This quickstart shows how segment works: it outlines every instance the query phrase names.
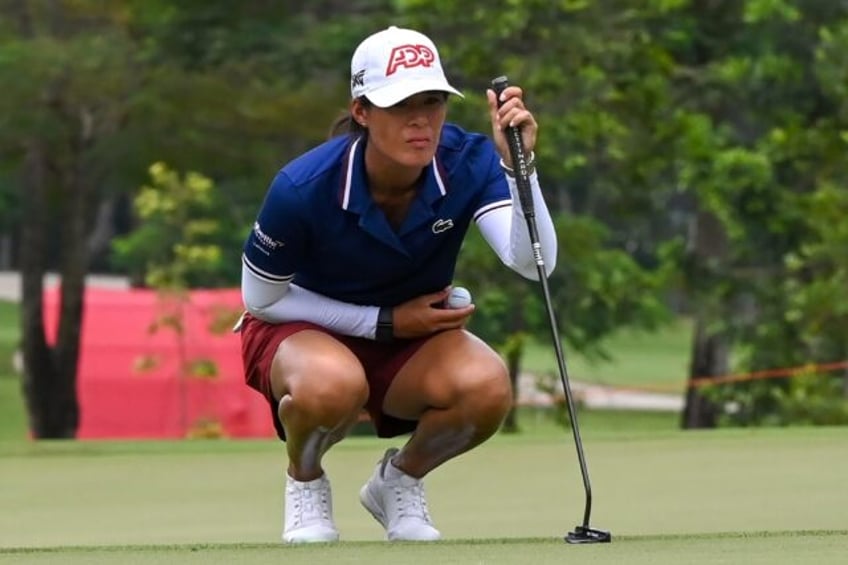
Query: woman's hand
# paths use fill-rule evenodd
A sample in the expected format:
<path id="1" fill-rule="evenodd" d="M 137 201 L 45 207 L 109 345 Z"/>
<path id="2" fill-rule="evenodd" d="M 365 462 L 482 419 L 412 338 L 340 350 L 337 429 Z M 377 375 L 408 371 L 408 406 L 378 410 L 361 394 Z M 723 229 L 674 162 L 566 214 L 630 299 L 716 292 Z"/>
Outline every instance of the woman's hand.
<path id="1" fill-rule="evenodd" d="M 513 169 L 512 159 L 504 131 L 507 126 L 520 127 L 523 147 L 527 156 L 533 151 L 536 141 L 538 126 L 531 112 L 525 108 L 523 101 L 523 92 L 521 88 L 516 86 L 508 86 L 501 94 L 502 106 L 498 107 L 495 91 L 491 89 L 487 90 L 487 94 L 493 133 L 493 138 L 498 151 L 505 165 Z"/>
<path id="2" fill-rule="evenodd" d="M 393 309 L 393 317 L 394 337 L 399 338 L 414 338 L 428 335 L 445 330 L 463 328 L 476 307 L 472 304 L 462 308 L 450 309 L 442 306 L 450 293 L 452 287 L 447 287 L 441 291 L 421 296 L 413 299 L 397 306 Z"/>

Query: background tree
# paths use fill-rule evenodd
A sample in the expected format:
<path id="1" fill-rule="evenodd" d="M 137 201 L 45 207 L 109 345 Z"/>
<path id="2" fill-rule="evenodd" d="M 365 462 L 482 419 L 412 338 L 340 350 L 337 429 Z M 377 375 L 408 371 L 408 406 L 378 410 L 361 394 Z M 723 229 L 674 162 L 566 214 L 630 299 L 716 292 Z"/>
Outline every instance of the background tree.
<path id="1" fill-rule="evenodd" d="M 92 260 L 92 236 L 108 241 L 95 222 L 105 203 L 121 194 L 126 202 L 143 178 L 148 164 L 163 159 L 179 169 L 202 170 L 214 178 L 223 196 L 220 237 L 225 254 L 220 264 L 230 266 L 215 275 L 217 282 L 237 282 L 241 239 L 274 172 L 285 159 L 323 138 L 338 108 L 329 97 L 346 83 L 310 67 L 308 78 L 298 74 L 296 65 L 274 69 L 278 61 L 297 62 L 285 47 L 300 32 L 317 46 L 316 53 L 332 53 L 332 30 L 304 23 L 325 20 L 321 12 L 304 10 L 296 19 L 278 3 L 262 3 L 234 11 L 231 2 L 190 2 L 175 8 L 169 3 L 128 0 L 119 2 L 2 0 L 0 79 L 4 85 L 0 134 L 0 179 L 10 179 L 21 197 L 15 216 L 0 232 L 16 236 L 22 280 L 22 347 L 25 364 L 24 388 L 32 430 L 36 437 L 74 437 L 79 417 L 75 384 L 83 307 L 83 280 Z M 55 341 L 49 345 L 43 322 L 43 280 L 48 268 L 61 274 L 59 329 Z M 334 13 L 336 30 L 340 29 L 341 15 Z M 268 58 L 267 47 L 279 50 Z M 131 270 L 140 281 L 144 274 Z"/>
<path id="2" fill-rule="evenodd" d="M 486 10 L 448 2 L 434 6 L 418 0 L 400 3 L 413 22 L 443 39 L 447 55 L 470 85 L 485 89 L 485 79 L 505 72 L 525 87 L 542 125 L 539 158 L 550 198 L 563 209 L 605 224 L 609 242 L 649 270 L 674 265 L 687 308 L 696 315 L 691 378 L 723 374 L 730 370 L 755 370 L 829 359 L 823 348 L 805 346 L 799 323 L 785 318 L 799 291 L 787 294 L 785 262 L 815 239 L 809 220 L 799 214 L 798 204 L 817 191 L 823 173 L 844 190 L 844 168 L 832 166 L 830 148 L 844 125 L 844 99 L 834 95 L 846 76 L 844 59 L 835 55 L 843 44 L 847 8 L 841 3 L 769 0 L 721 1 L 658 0 L 640 4 L 611 0 L 554 3 L 535 1 L 489 3 Z M 694 428 L 729 421 L 720 414 L 729 398 L 706 398 L 693 388 L 683 424 Z M 737 389 L 759 415 L 775 414 L 774 391 L 790 386 L 786 383 L 768 382 L 721 388 L 731 400 Z M 461 41 L 463 33 L 475 36 L 475 42 Z M 568 312 L 569 304 L 560 302 L 557 307 Z"/>
<path id="3" fill-rule="evenodd" d="M 828 274 L 839 261 L 833 256 L 815 261 L 820 268 L 799 273 L 797 259 L 820 245 L 823 234 L 818 226 L 828 219 L 814 203 L 830 199 L 827 194 L 846 190 L 844 167 L 833 165 L 838 131 L 845 127 L 844 101 L 835 93 L 831 80 L 845 77 L 845 59 L 832 52 L 844 30 L 847 11 L 843 4 L 820 2 L 694 3 L 683 10 L 694 26 L 699 55 L 690 77 L 700 90 L 695 99 L 714 124 L 715 151 L 688 166 L 687 183 L 695 189 L 701 207 L 716 216 L 728 242 L 723 258 L 703 265 L 710 270 L 706 285 L 701 280 L 698 304 L 721 304 L 704 323 L 724 349 L 731 344 L 735 366 L 747 371 L 845 359 L 844 341 L 846 331 L 819 325 L 812 310 L 800 310 L 793 306 L 822 288 L 818 276 Z M 723 421 L 741 424 L 787 422 L 780 399 L 801 381 L 762 381 L 722 387 L 710 392 Z M 829 303 L 838 309 L 841 300 L 836 293 Z M 828 376 L 821 375 L 822 391 L 826 395 Z M 716 370 L 692 377 L 722 373 Z M 707 274 L 702 268 L 691 275 Z"/>
<path id="4" fill-rule="evenodd" d="M 8 117 L 0 134 L 4 164 L 18 163 L 13 172 L 20 190 L 20 212 L 25 221 L 20 223 L 20 265 L 23 283 L 22 347 L 25 370 L 24 387 L 32 431 L 36 437 L 73 437 L 80 417 L 74 388 L 82 313 L 83 280 L 89 264 L 88 231 L 98 197 L 108 189 L 104 183 L 110 172 L 109 161 L 98 157 L 108 148 L 126 115 L 125 101 L 135 80 L 130 42 L 120 29 L 108 28 L 101 34 L 79 34 L 79 25 L 60 4 L 15 2 L 8 6 L 15 22 L 1 27 L 7 35 L 0 49 L 0 80 L 5 87 L 1 112 Z M 50 260 L 57 260 L 62 277 L 57 335 L 49 346 L 43 322 L 43 278 Z M 94 14 L 93 19 L 109 14 Z"/>
<path id="5" fill-rule="evenodd" d="M 523 88 L 542 126 L 537 157 L 546 195 L 559 226 L 561 257 L 551 287 L 568 350 L 605 355 L 604 338 L 624 324 L 648 329 L 661 322 L 665 304 L 696 320 L 690 378 L 845 359 L 844 259 L 840 211 L 845 181 L 848 6 L 829 0 L 651 0 L 635 4 L 626 0 L 495 0 L 488 2 L 401 0 L 316 1 L 311 3 L 137 0 L 0 0 L 0 220 L 0 258 L 24 274 L 22 325 L 30 412 L 36 436 L 70 437 L 75 426 L 74 380 L 82 306 L 82 277 L 90 267 L 129 272 L 140 285 L 146 274 L 139 260 L 131 266 L 114 264 L 109 237 L 144 227 L 129 206 L 151 163 L 162 161 L 179 171 L 200 171 L 215 183 L 217 199 L 215 243 L 223 252 L 216 271 L 203 273 L 204 284 L 237 284 L 242 239 L 276 170 L 291 158 L 325 138 L 330 121 L 347 105 L 349 53 L 361 38 L 389 24 L 415 26 L 435 38 L 452 79 L 469 97 L 451 102 L 450 119 L 472 130 L 489 131 L 483 93 L 494 77 L 504 73 Z M 475 329 L 504 347 L 516 376 L 520 370 L 520 338 L 548 340 L 538 290 L 494 264 L 478 242 L 468 240 L 457 275 L 483 306 L 474 317 Z M 819 375 L 798 391 L 787 382 L 771 381 L 691 390 L 685 426 L 790 422 L 801 393 L 827 398 L 840 375 Z M 62 319 L 55 345 L 48 346 L 42 322 L 42 279 L 48 268 L 62 273 Z M 164 233 L 149 240 L 167 250 L 170 243 Z"/>
<path id="6" fill-rule="evenodd" d="M 658 57 L 632 39 L 636 30 L 627 28 L 635 10 L 626 10 L 626 17 L 606 3 L 557 3 L 527 1 L 520 6 L 495 5 L 486 10 L 456 3 L 441 3 L 436 7 L 414 0 L 400 3 L 411 24 L 437 36 L 449 70 L 457 73 L 471 100 L 451 109 L 451 118 L 480 131 L 488 131 L 483 95 L 492 78 L 505 73 L 526 90 L 528 101 L 541 125 L 540 140 L 536 150 L 542 184 L 557 220 L 561 252 L 551 282 L 551 294 L 567 349 L 598 357 L 609 355 L 602 343 L 614 330 L 627 326 L 647 329 L 656 328 L 667 315 L 662 296 L 671 273 L 664 263 L 671 255 L 657 235 L 670 232 L 669 226 L 645 221 L 671 198 L 662 192 L 666 165 L 652 150 L 674 134 L 673 124 L 653 133 L 645 126 L 663 111 L 668 87 L 644 60 L 653 61 Z M 498 341 L 511 344 L 512 355 L 520 354 L 515 337 L 526 331 L 542 342 L 551 338 L 537 286 L 520 293 L 503 283 L 504 276 L 468 262 L 465 248 L 458 273 L 464 278 L 477 278 L 484 290 L 497 283 L 492 302 L 505 305 L 511 325 Z M 470 33 L 477 39 L 473 42 L 462 40 Z M 521 366 L 513 360 L 510 367 Z"/>
<path id="7" fill-rule="evenodd" d="M 134 201 L 134 209 L 143 223 L 140 229 L 114 242 L 116 258 L 121 262 L 144 265 L 146 285 L 156 290 L 159 296 L 158 310 L 150 325 L 150 332 L 170 331 L 175 339 L 178 373 L 181 428 L 186 435 L 218 436 L 221 432 L 220 425 L 209 416 L 202 416 L 199 422 L 188 422 L 188 381 L 193 378 L 212 379 L 218 377 L 218 366 L 212 359 L 190 356 L 188 345 L 190 340 L 187 310 L 192 308 L 191 288 L 214 286 L 218 274 L 221 270 L 222 248 L 215 242 L 221 227 L 216 217 L 219 210 L 217 193 L 211 179 L 192 171 L 181 176 L 163 163 L 156 163 L 150 167 L 151 182 L 143 186 Z M 205 330 L 211 333 L 229 332 L 241 312 L 222 305 L 214 309 L 211 324 Z M 160 360 L 155 357 L 143 357 L 136 367 L 143 370 L 157 366 Z M 169 242 L 167 246 L 162 245 L 163 240 Z"/>

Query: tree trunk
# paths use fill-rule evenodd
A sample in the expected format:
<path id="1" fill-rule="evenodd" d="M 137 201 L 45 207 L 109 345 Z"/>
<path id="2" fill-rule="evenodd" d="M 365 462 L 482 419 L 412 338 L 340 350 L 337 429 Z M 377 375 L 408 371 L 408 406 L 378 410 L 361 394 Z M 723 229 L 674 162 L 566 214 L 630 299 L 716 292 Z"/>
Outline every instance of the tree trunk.
<path id="1" fill-rule="evenodd" d="M 81 112 L 79 133 L 69 144 L 72 165 L 56 173 L 58 189 L 54 195 L 48 196 L 48 154 L 42 143 L 34 140 L 28 148 L 25 178 L 22 199 L 25 219 L 21 228 L 22 326 L 24 365 L 24 391 L 33 435 L 40 439 L 58 439 L 75 438 L 78 429 L 80 409 L 77 396 L 76 381 L 80 348 L 85 279 L 89 258 L 87 237 L 92 182 L 83 169 L 83 156 L 93 137 L 92 121 L 89 115 Z M 47 257 L 50 247 L 59 247 L 61 257 L 58 325 L 53 348 L 48 344 L 44 323 L 43 282 L 47 267 Z M 58 217 L 62 219 L 59 239 L 54 241 L 48 235 L 50 201 L 57 203 Z"/>
<path id="2" fill-rule="evenodd" d="M 54 420 L 57 413 L 53 391 L 58 378 L 52 356 L 52 352 L 46 341 L 43 306 L 43 281 L 46 270 L 48 238 L 43 228 L 47 224 L 48 216 L 47 178 L 48 174 L 47 149 L 40 140 L 32 140 L 27 144 L 21 186 L 21 206 L 23 221 L 20 228 L 21 313 L 20 320 L 23 365 L 22 390 L 26 405 L 31 433 L 37 438 L 56 436 L 58 427 Z M 17 20 L 22 35 L 29 36 L 33 32 L 29 11 L 25 1 L 15 3 Z"/>
<path id="3" fill-rule="evenodd" d="M 519 429 L 517 421 L 517 410 L 518 384 L 520 373 L 520 363 L 522 352 L 522 347 L 510 347 L 506 352 L 506 359 L 513 395 L 513 403 L 502 425 L 502 431 L 508 433 L 517 433 Z"/>
<path id="4" fill-rule="evenodd" d="M 523 311 L 523 303 L 519 302 L 512 307 L 512 315 L 509 323 L 511 332 L 503 347 L 503 355 L 507 365 L 513 398 L 512 406 L 506 416 L 501 428 L 504 433 L 519 433 L 519 428 L 517 415 L 518 409 L 519 380 L 521 371 L 521 360 L 524 351 L 525 335 L 523 331 L 524 326 Z"/>
<path id="5" fill-rule="evenodd" d="M 13 243 L 12 245 L 13 238 L 10 232 L 4 234 L 0 234 L 0 271 L 8 270 L 12 270 L 15 266 L 12 251 Z"/>
<path id="6" fill-rule="evenodd" d="M 62 252 L 59 320 L 55 351 L 58 379 L 56 394 L 58 407 L 64 415 L 62 424 L 64 437 L 75 437 L 79 422 L 79 408 L 76 387 L 83 317 L 85 278 L 88 267 L 88 248 L 87 231 L 90 198 L 87 181 L 79 167 L 68 172 L 63 185 L 63 193 L 70 196 L 63 199 Z M 82 163 L 82 156 L 78 155 L 77 163 Z"/>
<path id="7" fill-rule="evenodd" d="M 111 243 L 115 235 L 114 220 L 119 200 L 117 196 L 104 198 L 98 205 L 87 240 L 87 250 L 89 261 L 100 256 L 108 256 Z"/>
<path id="8" fill-rule="evenodd" d="M 44 228 L 48 218 L 47 177 L 47 165 L 46 150 L 40 142 L 32 141 L 27 148 L 21 198 L 23 217 L 27 219 L 21 225 L 21 273 L 22 287 L 21 336 L 24 367 L 22 386 L 28 412 L 31 432 L 37 438 L 66 437 L 61 417 L 62 411 L 56 392 L 59 388 L 59 377 L 51 348 L 47 344 L 44 324 L 43 289 L 48 241 Z"/>
<path id="9" fill-rule="evenodd" d="M 847 369 L 843 371 L 843 394 L 847 399 L 848 397 L 848 369 Z"/>
<path id="10" fill-rule="evenodd" d="M 703 316 L 697 316 L 695 334 L 693 341 L 692 358 L 690 365 L 690 379 L 724 375 L 728 373 L 728 349 L 726 341 L 722 336 L 707 333 L 707 322 Z M 687 391 L 685 408 L 682 419 L 682 427 L 686 429 L 713 428 L 717 425 L 717 407 L 703 395 L 697 386 L 690 386 Z"/>
<path id="11" fill-rule="evenodd" d="M 67 139 L 53 139 L 49 148 L 45 140 L 33 139 L 28 143 L 21 197 L 24 220 L 21 225 L 20 250 L 22 281 L 22 344 L 24 363 L 23 386 L 32 434 L 37 438 L 72 438 L 76 436 L 80 417 L 76 386 L 81 337 L 85 279 L 89 264 L 88 227 L 94 220 L 91 208 L 95 203 L 97 180 L 87 158 L 100 128 L 96 106 L 88 107 L 65 98 L 67 76 L 59 75 L 46 86 L 41 100 L 46 110 L 69 127 L 60 129 L 70 134 Z M 61 284 L 57 331 L 53 348 L 48 343 L 44 324 L 43 281 L 48 265 L 48 253 L 57 251 L 60 258 Z M 44 15 L 52 34 L 62 38 L 67 30 L 67 20 L 61 2 L 50 2 Z M 25 37 L 33 32 L 27 2 L 18 2 L 18 25 Z M 60 222 L 60 235 L 51 237 L 48 232 L 54 218 Z M 55 209 L 55 217 L 49 212 L 52 205 Z"/>
<path id="12" fill-rule="evenodd" d="M 712 282 L 715 278 L 714 272 L 721 268 L 727 255 L 728 245 L 727 236 L 721 222 L 710 212 L 702 210 L 696 214 L 692 235 L 694 268 L 690 274 L 691 286 L 696 294 L 702 295 L 696 302 L 700 303 L 696 316 L 689 376 L 690 385 L 688 389 L 681 424 L 684 429 L 707 428 L 715 427 L 717 423 L 717 409 L 692 383 L 693 379 L 728 374 L 729 345 L 725 337 L 718 333 L 712 333 L 707 330 L 711 322 L 721 316 L 722 301 L 715 297 Z"/>
<path id="13" fill-rule="evenodd" d="M 26 183 L 23 198 L 26 221 L 22 227 L 21 245 L 25 252 L 21 253 L 22 293 L 22 345 L 24 360 L 24 393 L 30 418 L 31 431 L 37 439 L 66 439 L 75 437 L 79 423 L 79 407 L 76 388 L 76 378 L 79 358 L 84 292 L 84 281 L 87 268 L 87 256 L 86 225 L 88 196 L 85 190 L 69 190 L 71 186 L 82 186 L 78 179 L 71 185 L 63 183 L 63 194 L 76 196 L 63 198 L 61 215 L 64 219 L 60 240 L 62 257 L 58 320 L 54 347 L 48 345 L 44 322 L 43 282 L 46 269 L 47 248 L 52 243 L 46 235 L 47 215 L 46 190 L 43 183 L 43 154 L 34 149 L 28 159 L 30 182 Z"/>

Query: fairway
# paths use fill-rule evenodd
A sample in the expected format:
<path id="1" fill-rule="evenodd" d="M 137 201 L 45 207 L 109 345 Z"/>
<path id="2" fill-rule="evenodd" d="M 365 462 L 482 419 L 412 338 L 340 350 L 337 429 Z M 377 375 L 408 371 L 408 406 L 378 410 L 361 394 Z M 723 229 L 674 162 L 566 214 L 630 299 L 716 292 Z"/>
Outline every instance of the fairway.
<path id="1" fill-rule="evenodd" d="M 637 388 L 643 387 L 670 393 L 683 393 L 689 369 L 689 351 L 692 343 L 693 327 L 691 320 L 681 317 L 653 332 L 641 331 L 619 330 L 607 338 L 604 344 L 612 358 L 605 360 L 588 358 L 579 352 L 573 351 L 568 343 L 563 343 L 569 375 L 575 381 L 604 385 Z M 554 379 L 558 378 L 557 361 L 548 342 L 531 342 L 527 344 L 522 368 L 529 373 Z"/>
<path id="2" fill-rule="evenodd" d="M 365 562 L 551 563 L 573 559 L 585 563 L 838 563 L 848 547 L 848 495 L 843 476 L 848 463 L 848 431 L 839 428 L 821 429 L 800 428 L 688 432 L 590 432 L 584 437 L 595 499 L 591 525 L 613 531 L 614 541 L 608 546 L 568 547 L 560 538 L 582 520 L 584 498 L 572 442 L 564 430 L 498 437 L 427 478 L 431 512 L 447 541 L 431 546 L 386 544 L 379 527 L 359 506 L 356 494 L 383 449 L 394 444 L 373 438 L 351 438 L 331 451 L 326 465 L 333 482 L 336 517 L 344 541 L 341 545 L 291 548 L 277 544 L 281 522 L 283 453 L 280 445 L 272 441 L 1 444 L 0 562 L 41 563 L 188 563 Z"/>

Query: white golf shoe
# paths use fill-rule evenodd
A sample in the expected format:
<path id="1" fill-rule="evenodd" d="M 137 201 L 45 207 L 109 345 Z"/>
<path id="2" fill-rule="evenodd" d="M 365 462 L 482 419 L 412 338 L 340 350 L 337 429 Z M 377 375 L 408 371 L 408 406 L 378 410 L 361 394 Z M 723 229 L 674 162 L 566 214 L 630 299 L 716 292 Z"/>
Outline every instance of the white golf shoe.
<path id="1" fill-rule="evenodd" d="M 339 534 L 333 521 L 332 495 L 329 481 L 325 475 L 312 481 L 304 482 L 297 481 L 287 476 L 285 496 L 285 524 L 282 538 L 285 543 L 302 543 L 333 542 L 339 540 Z"/>
<path id="2" fill-rule="evenodd" d="M 433 541 L 441 539 L 440 532 L 434 527 L 429 514 L 422 481 L 407 475 L 390 465 L 391 458 L 397 453 L 398 449 L 389 449 L 377 466 L 372 476 L 360 491 L 360 500 L 363 505 L 386 530 L 388 541 Z"/>

